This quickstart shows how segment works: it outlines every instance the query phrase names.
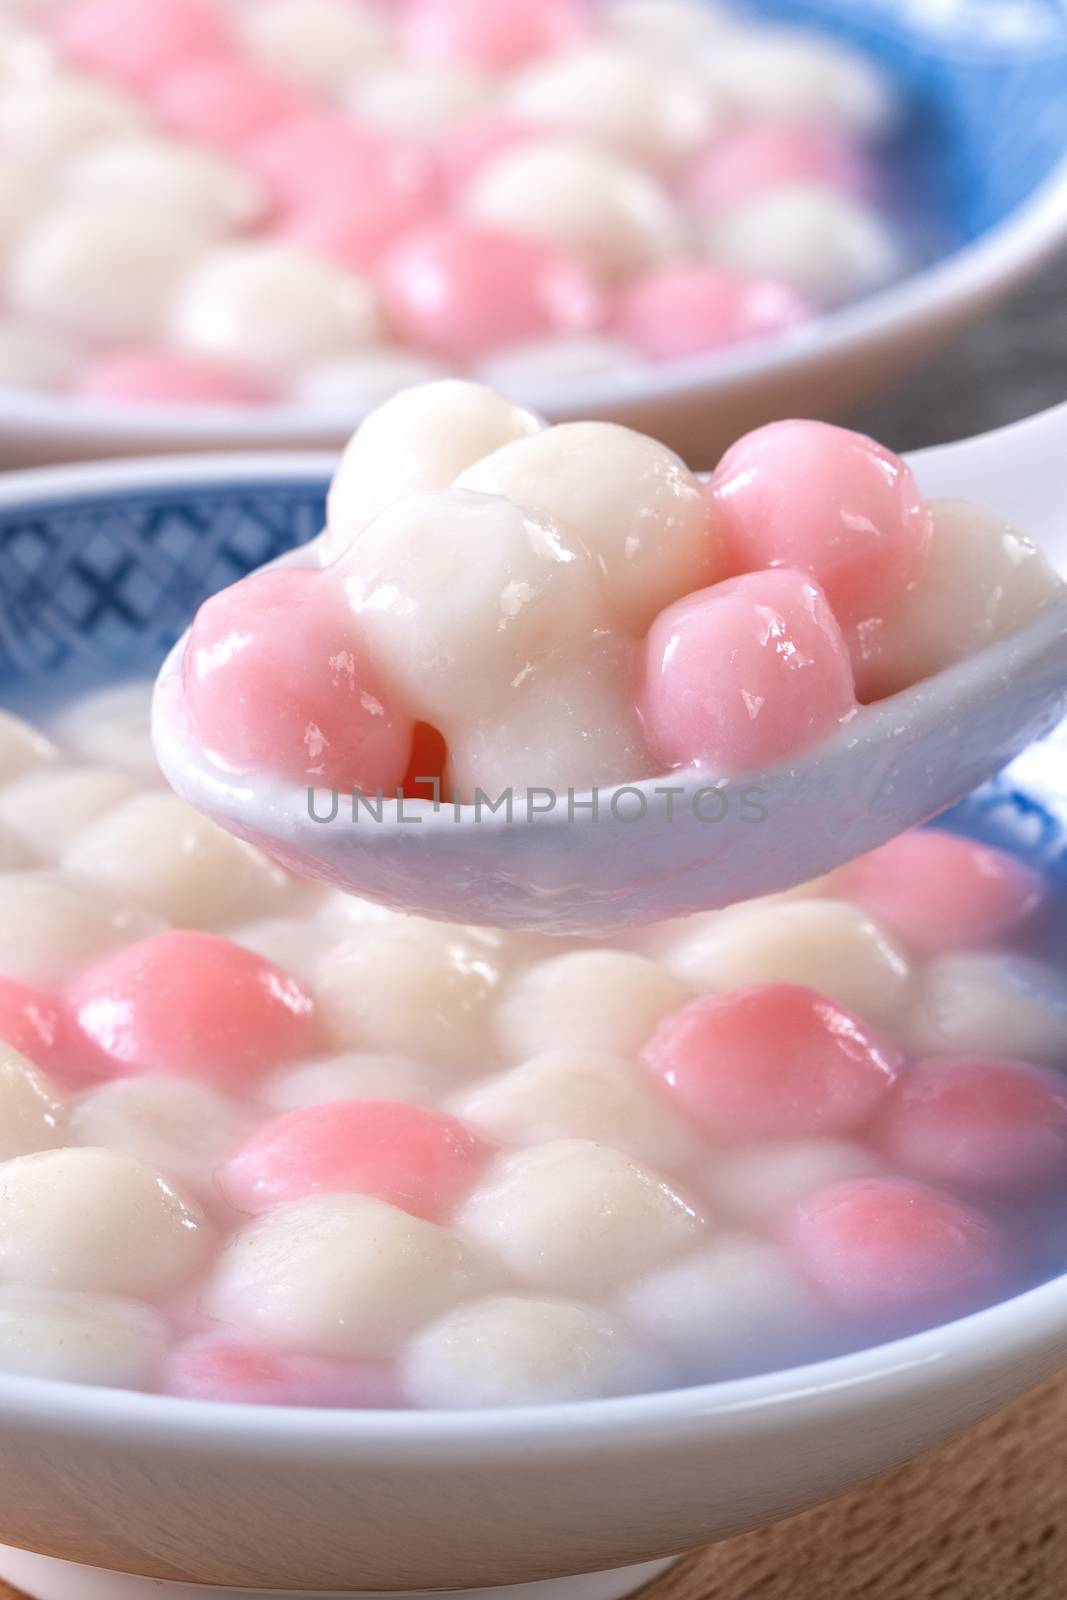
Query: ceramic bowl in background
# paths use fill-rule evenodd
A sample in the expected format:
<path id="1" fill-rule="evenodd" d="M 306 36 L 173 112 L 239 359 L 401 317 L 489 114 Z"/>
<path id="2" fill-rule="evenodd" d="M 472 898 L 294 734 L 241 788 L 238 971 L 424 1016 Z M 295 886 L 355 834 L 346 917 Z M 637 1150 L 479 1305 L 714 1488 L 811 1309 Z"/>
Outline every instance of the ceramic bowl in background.
<path id="1" fill-rule="evenodd" d="M 923 251 L 927 263 L 898 283 L 774 339 L 657 367 L 533 386 L 515 395 L 554 420 L 593 416 L 613 419 L 655 434 L 679 450 L 694 467 L 709 467 L 732 438 L 770 418 L 792 415 L 831 417 L 889 387 L 1040 264 L 1067 234 L 1067 18 L 1057 0 L 960 0 L 935 6 L 920 0 L 755 0 L 743 8 L 761 18 L 819 28 L 869 52 L 895 83 L 909 109 L 888 156 L 937 224 Z M 255 408 L 125 407 L 11 390 L 0 391 L 0 464 L 13 466 L 115 455 L 197 450 L 338 446 L 360 419 L 350 408 L 281 405 Z"/>

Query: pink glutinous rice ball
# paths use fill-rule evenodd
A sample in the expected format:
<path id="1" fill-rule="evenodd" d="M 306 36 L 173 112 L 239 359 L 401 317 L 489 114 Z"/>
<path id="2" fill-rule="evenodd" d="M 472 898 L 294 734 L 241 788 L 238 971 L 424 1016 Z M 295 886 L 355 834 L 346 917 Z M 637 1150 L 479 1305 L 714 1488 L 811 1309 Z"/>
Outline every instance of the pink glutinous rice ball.
<path id="1" fill-rule="evenodd" d="M 767 425 L 745 435 L 727 451 L 709 483 L 712 513 L 729 572 L 742 573 L 770 567 L 789 567 L 809 573 L 820 585 L 843 627 L 875 617 L 904 595 L 921 572 L 930 537 L 929 515 L 910 468 L 903 460 L 865 435 L 821 422 L 790 420 Z"/>
<path id="2" fill-rule="evenodd" d="M 876 1141 L 894 1165 L 930 1181 L 980 1192 L 1011 1193 L 1044 1188 L 1067 1179 L 1067 1083 L 1060 1074 L 1015 1061 L 982 1057 L 947 1056 L 918 1061 L 904 1073 L 879 1122 Z"/>
<path id="3" fill-rule="evenodd" d="M 182 701 L 193 736 L 215 764 L 232 773 L 266 772 L 296 784 L 351 790 L 394 792 L 407 767 L 415 725 L 407 715 L 392 709 L 374 671 L 360 653 L 358 636 L 342 590 L 329 573 L 306 568 L 257 572 L 205 601 L 194 619 L 182 667 Z"/>
<path id="4" fill-rule="evenodd" d="M 261 381 L 224 363 L 190 354 L 162 349 L 147 349 L 114 353 L 89 360 L 75 384 L 75 393 L 83 398 L 106 403 L 129 404 L 239 406 L 261 404 L 275 398 Z"/>
<path id="5" fill-rule="evenodd" d="M 399 1389 L 387 1365 L 376 1362 L 349 1362 L 283 1351 L 234 1335 L 212 1332 L 192 1336 L 169 1352 L 164 1365 L 162 1392 L 189 1399 L 249 1404 L 359 1409 L 393 1408 L 400 1404 Z"/>
<path id="6" fill-rule="evenodd" d="M 358 274 L 373 269 L 385 252 L 415 230 L 430 222 L 438 209 L 435 194 L 390 181 L 388 167 L 378 167 L 375 179 L 365 185 L 353 186 L 347 198 L 322 197 L 297 206 L 281 221 L 279 230 L 285 238 Z"/>
<path id="7" fill-rule="evenodd" d="M 319 1037 L 312 997 L 283 970 L 222 936 L 176 929 L 134 943 L 88 968 L 67 987 L 66 999 L 73 1025 L 80 1033 L 92 1075 L 102 1078 L 143 1074 L 197 1078 L 229 1092 L 241 1089 L 276 1065 L 313 1054 Z"/>
<path id="8" fill-rule="evenodd" d="M 1045 905 L 1047 896 L 1038 872 L 1005 852 L 938 829 L 926 828 L 909 832 L 840 868 L 834 875 L 834 892 L 858 905 L 903 937 L 914 950 L 928 955 L 991 945 L 1015 935 Z"/>
<path id="9" fill-rule="evenodd" d="M 453 360 L 471 359 L 505 346 L 555 334 L 587 335 L 602 323 L 605 311 L 602 295 L 585 270 L 546 242 L 496 229 L 446 221 L 402 240 L 381 262 L 379 283 L 389 323 L 407 341 Z"/>
<path id="10" fill-rule="evenodd" d="M 439 200 L 439 173 L 433 154 L 416 141 L 365 126 L 334 111 L 304 107 L 244 142 L 240 157 L 264 183 L 276 207 L 283 212 L 302 208 L 334 205 L 340 209 L 362 195 L 372 199 L 405 195 L 427 207 Z"/>
<path id="11" fill-rule="evenodd" d="M 759 192 L 800 183 L 820 184 L 861 199 L 870 197 L 874 184 L 871 168 L 856 145 L 829 127 L 797 121 L 774 119 L 747 123 L 713 142 L 693 160 L 682 185 L 682 197 L 688 209 L 698 215 L 710 215 L 755 197 Z"/>
<path id="12" fill-rule="evenodd" d="M 657 361 L 678 359 L 781 333 L 808 322 L 816 310 L 788 285 L 772 279 L 754 278 L 706 265 L 681 263 L 667 266 L 633 283 L 622 293 L 614 316 L 615 329 L 647 359 Z"/>
<path id="13" fill-rule="evenodd" d="M 0 977 L 0 1039 L 41 1068 L 61 1075 L 70 1055 L 70 1043 L 61 1001 L 40 988 L 9 977 Z"/>
<path id="14" fill-rule="evenodd" d="M 498 72 L 509 72 L 535 58 L 566 50 L 586 37 L 594 24 L 591 0 L 409 0 L 402 13 L 404 43 L 412 57 L 426 61 L 472 66 Z"/>
<path id="15" fill-rule="evenodd" d="M 779 569 L 756 572 L 705 588 L 665 609 L 652 623 L 639 660 L 637 703 L 646 739 L 654 756 L 668 768 L 699 766 L 720 775 L 732 775 L 775 764 L 828 737 L 856 712 L 856 700 L 847 645 L 821 590 L 802 572 Z"/>
<path id="16" fill-rule="evenodd" d="M 492 109 L 479 117 L 466 120 L 444 136 L 439 154 L 440 164 L 444 182 L 450 194 L 459 196 L 475 178 L 499 156 L 538 137 L 544 137 L 544 130 L 529 122 Z"/>
<path id="17" fill-rule="evenodd" d="M 491 1149 L 454 1116 L 439 1110 L 394 1101 L 351 1100 L 294 1109 L 256 1131 L 229 1160 L 219 1176 L 223 1192 L 237 1210 L 254 1215 L 312 1194 L 357 1193 L 371 1195 L 431 1221 L 445 1220 L 475 1181 Z"/>
<path id="18" fill-rule="evenodd" d="M 203 57 L 218 56 L 228 50 L 228 30 L 222 12 L 201 0 L 82 0 L 59 11 L 52 35 L 62 54 L 78 66 L 136 90 L 150 89 L 161 77 Z"/>
<path id="19" fill-rule="evenodd" d="M 841 1135 L 861 1130 L 870 1123 L 891 1090 L 903 1059 L 898 1048 L 876 1036 L 860 1019 L 808 987 L 786 983 L 769 983 L 743 987 L 696 1001 L 662 1021 L 642 1053 L 645 1065 L 686 1113 L 713 1139 L 725 1141 Z"/>
<path id="20" fill-rule="evenodd" d="M 1002 1241 L 996 1225 L 980 1211 L 930 1186 L 901 1177 L 871 1177 L 847 1180 L 826 1186 L 805 1197 L 784 1221 L 784 1235 L 795 1259 L 810 1281 L 838 1313 L 888 1332 L 964 1313 L 1002 1293 L 1007 1275 Z"/>
<path id="21" fill-rule="evenodd" d="M 226 56 L 195 61 L 164 75 L 155 86 L 153 99 L 160 118 L 169 128 L 201 144 L 236 152 L 251 139 L 298 113 L 305 103 L 296 88 L 252 62 Z"/>

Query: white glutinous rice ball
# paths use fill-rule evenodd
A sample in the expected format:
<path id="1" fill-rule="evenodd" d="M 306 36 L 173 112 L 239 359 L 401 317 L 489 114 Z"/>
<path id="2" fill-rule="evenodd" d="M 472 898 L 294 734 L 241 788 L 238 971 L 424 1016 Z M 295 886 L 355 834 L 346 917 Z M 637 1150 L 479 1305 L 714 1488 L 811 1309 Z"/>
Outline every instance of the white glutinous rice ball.
<path id="1" fill-rule="evenodd" d="M 124 1152 L 149 1164 L 170 1181 L 200 1196 L 211 1193 L 214 1171 L 238 1143 L 248 1119 L 233 1103 L 205 1084 L 184 1080 L 153 1077 L 133 1077 L 102 1084 L 81 1096 L 70 1115 L 69 1142 Z"/>
<path id="2" fill-rule="evenodd" d="M 43 864 L 40 856 L 27 842 L 6 823 L 0 822 L 0 875 L 38 867 Z"/>
<path id="3" fill-rule="evenodd" d="M 711 928 L 721 915 L 721 911 L 693 913 L 632 929 L 625 936 L 627 944 L 670 965 L 669 957 L 677 950 L 691 943 L 697 948 L 696 936 Z M 748 910 L 764 909 L 796 900 L 809 900 L 827 897 L 830 885 L 830 876 L 826 875 L 779 892 L 734 903 Z"/>
<path id="4" fill-rule="evenodd" d="M 340 1358 L 371 1359 L 390 1356 L 400 1341 L 454 1305 L 493 1288 L 493 1272 L 481 1253 L 452 1233 L 376 1199 L 354 1195 L 336 1195 L 303 1200 L 270 1213 L 236 1236 L 220 1259 L 206 1302 L 211 1315 L 281 1346 Z"/>
<path id="5" fill-rule="evenodd" d="M 689 937 L 684 935 L 662 958 L 669 968 L 701 992 L 721 992 L 751 984 L 778 982 L 806 985 L 874 1025 L 899 1025 L 911 1004 L 913 972 L 909 959 L 886 931 L 855 906 L 836 900 L 791 900 L 737 905 L 705 920 Z"/>
<path id="6" fill-rule="evenodd" d="M 171 333 L 178 344 L 199 354 L 231 361 L 274 381 L 290 383 L 301 370 L 363 350 L 377 343 L 381 330 L 375 292 L 367 280 L 285 242 L 267 239 L 229 244 L 207 254 L 182 287 L 174 309 Z"/>
<path id="7" fill-rule="evenodd" d="M 663 1387 L 670 1379 L 667 1361 L 642 1348 L 619 1318 L 601 1309 L 574 1300 L 503 1295 L 478 1300 L 451 1310 L 417 1334 L 401 1355 L 401 1381 L 405 1394 L 414 1405 L 442 1409 L 546 1404 L 636 1393 Z"/>
<path id="8" fill-rule="evenodd" d="M 10 291 L 15 311 L 52 323 L 69 334 L 102 341 L 134 343 L 160 336 L 181 282 L 203 250 L 207 236 L 201 222 L 180 211 L 157 213 L 119 203 L 73 199 L 43 211 L 27 231 L 11 262 Z"/>
<path id="9" fill-rule="evenodd" d="M 489 75 L 464 67 L 424 66 L 401 63 L 358 72 L 347 98 L 348 109 L 361 121 L 398 136 L 431 141 L 489 108 L 499 92 L 495 80 Z"/>
<path id="10" fill-rule="evenodd" d="M 587 642 L 571 646 L 521 670 L 489 709 L 457 729 L 449 723 L 449 790 L 465 803 L 486 806 L 502 801 L 505 815 L 510 793 L 513 810 L 537 790 L 577 806 L 579 793 L 625 783 L 654 769 L 632 692 L 638 646 L 631 638 L 600 631 Z M 636 802 L 619 801 L 620 816 Z M 606 813 L 612 800 L 605 794 L 602 804 Z"/>
<path id="11" fill-rule="evenodd" d="M 317 93 L 332 97 L 340 94 L 361 73 L 386 56 L 390 44 L 386 20 L 379 7 L 364 0 L 255 0 L 239 13 L 242 39 L 250 54 L 273 71 Z"/>
<path id="12" fill-rule="evenodd" d="M 388 1100 L 427 1106 L 437 1105 L 454 1087 L 454 1074 L 439 1063 L 419 1062 L 406 1057 L 382 1053 L 353 1051 L 302 1063 L 282 1069 L 259 1085 L 259 1098 L 277 1112 L 347 1100 Z"/>
<path id="13" fill-rule="evenodd" d="M 540 660 L 547 660 L 571 642 L 589 637 L 602 619 L 604 603 L 598 566 L 588 549 L 551 520 L 499 496 L 453 489 L 410 495 L 390 506 L 365 528 L 335 568 L 357 620 L 364 651 L 412 716 L 439 726 L 446 736 L 502 701 L 509 684 Z"/>
<path id="14" fill-rule="evenodd" d="M 883 286 L 902 271 L 903 263 L 899 242 L 885 221 L 870 208 L 836 190 L 814 183 L 799 182 L 765 190 L 736 204 L 712 219 L 704 228 L 704 252 L 714 264 L 742 273 L 779 280 L 817 303 L 832 304 Z"/>
<path id="15" fill-rule="evenodd" d="M 858 629 L 856 687 L 864 700 L 893 694 L 1017 631 L 1064 594 L 1064 585 L 1034 543 L 991 511 L 960 499 L 928 501 L 931 523 L 930 541 L 923 570 L 914 586 L 891 611 Z"/>
<path id="16" fill-rule="evenodd" d="M 6 92 L 11 86 L 21 83 L 34 83 L 50 77 L 57 69 L 55 54 L 44 36 L 15 18 L 0 20 L 0 84 Z"/>
<path id="17" fill-rule="evenodd" d="M 735 21 L 725 7 L 708 0 L 610 0 L 603 13 L 604 25 L 610 35 L 618 39 L 628 48 L 647 56 L 660 57 L 684 68 L 690 64 L 693 52 L 718 45 Z"/>
<path id="18" fill-rule="evenodd" d="M 87 202 L 119 203 L 151 212 L 180 212 L 192 217 L 208 231 L 222 233 L 244 229 L 262 219 L 268 206 L 267 194 L 255 176 L 217 153 L 178 141 L 148 135 L 135 139 L 121 139 L 95 145 L 64 168 L 61 185 L 67 194 Z"/>
<path id="19" fill-rule="evenodd" d="M 642 358 L 634 348 L 621 339 L 602 334 L 582 336 L 555 336 L 504 347 L 483 359 L 478 368 L 478 375 L 483 382 L 506 392 L 520 392 L 528 388 L 546 388 L 558 382 L 630 372 L 642 365 Z"/>
<path id="20" fill-rule="evenodd" d="M 442 938 L 447 946 L 459 939 L 464 960 L 484 966 L 495 975 L 506 965 L 524 957 L 527 940 L 544 939 L 549 936 L 519 935 L 500 929 L 461 923 L 448 923 L 392 909 L 378 902 L 364 899 L 343 891 L 329 891 L 319 910 L 318 921 L 322 928 L 333 932 L 334 941 L 380 932 L 388 936 L 423 940 L 429 948 L 439 947 Z"/>
<path id="21" fill-rule="evenodd" d="M 69 839 L 98 818 L 137 794 L 140 786 L 137 779 L 117 769 L 104 767 L 82 767 L 50 764 L 26 774 L 0 789 L 0 819 L 28 843 L 41 860 L 53 862 L 58 859 Z"/>
<path id="22" fill-rule="evenodd" d="M 228 937 L 306 983 L 312 982 L 321 962 L 337 948 L 341 936 L 337 928 L 324 917 L 295 914 L 262 918 L 225 929 Z"/>
<path id="23" fill-rule="evenodd" d="M 234 837 L 175 795 L 161 792 L 137 795 L 101 816 L 76 833 L 62 852 L 62 867 L 77 880 L 97 888 L 105 894 L 151 911 L 172 925 L 214 930 L 236 920 L 261 915 L 283 904 L 291 883 L 285 871 L 254 846 Z"/>
<path id="24" fill-rule="evenodd" d="M 459 379 L 446 379 L 428 386 L 410 389 L 385 402 L 361 423 L 346 447 L 333 478 L 328 499 L 328 527 L 322 541 L 325 560 L 340 555 L 378 514 L 407 494 L 448 489 L 465 469 L 509 442 L 537 432 L 545 426 L 537 416 L 482 385 Z"/>
<path id="25" fill-rule="evenodd" d="M 139 133 L 145 124 L 145 113 L 137 101 L 100 81 L 69 75 L 55 75 L 36 81 L 6 85 L 0 101 L 0 150 L 11 150 L 25 168 L 41 172 L 43 176 L 94 143 Z"/>
<path id="26" fill-rule="evenodd" d="M 203 1268 L 213 1240 L 200 1209 L 146 1162 L 119 1151 L 96 1148 L 62 1148 L 19 1157 L 0 1165 L 0 1282 L 151 1298 L 181 1289 Z"/>
<path id="27" fill-rule="evenodd" d="M 662 1019 L 690 1002 L 694 991 L 687 981 L 653 960 L 634 952 L 605 948 L 572 951 L 545 959 L 519 972 L 504 988 L 493 1011 L 493 1033 L 499 1047 L 508 1058 L 522 1060 L 551 1049 L 593 1049 L 634 1058 Z"/>
<path id="28" fill-rule="evenodd" d="M 320 965 L 313 985 L 322 1023 L 337 1049 L 383 1052 L 474 1070 L 485 1060 L 489 1004 L 499 980 L 498 968 L 482 947 L 450 924 L 414 922 L 410 925 L 371 925 L 342 941 Z"/>
<path id="29" fill-rule="evenodd" d="M 162 931 L 166 923 L 142 909 L 125 906 L 52 871 L 22 871 L 0 875 L 0 971 L 7 977 L 47 987 L 63 982 L 84 968 L 127 945 Z"/>
<path id="30" fill-rule="evenodd" d="M 707 498 L 696 478 L 674 452 L 646 435 L 611 423 L 593 421 L 560 424 L 506 445 L 472 465 L 457 480 L 457 486 L 507 497 L 552 518 L 567 533 L 579 537 L 601 565 L 615 624 L 640 637 L 660 610 L 718 577 Z"/>
<path id="31" fill-rule="evenodd" d="M 910 1014 L 907 1036 L 913 1050 L 921 1054 L 974 1054 L 1000 1056 L 1062 1066 L 1067 1057 L 1067 982 L 1058 969 L 1027 956 L 986 952 L 964 953 L 937 956 L 921 971 L 915 1003 Z"/>
<path id="32" fill-rule="evenodd" d="M 78 362 L 78 350 L 73 342 L 49 328 L 34 325 L 17 318 L 0 318 L 0 386 L 49 391 L 61 389 L 74 377 Z"/>
<path id="33" fill-rule="evenodd" d="M 56 760 L 59 754 L 57 747 L 50 740 L 24 720 L 5 710 L 0 709 L 0 783 L 7 783 L 25 773 Z"/>
<path id="34" fill-rule="evenodd" d="M 166 1319 L 155 1310 L 134 1300 L 107 1295 L 7 1284 L 0 1287 L 0 1372 L 122 1389 L 145 1390 L 155 1387 L 170 1337 Z"/>
<path id="35" fill-rule="evenodd" d="M 159 786 L 161 779 L 150 736 L 150 712 L 152 685 L 149 681 L 133 681 L 98 690 L 77 698 L 64 707 L 49 723 L 50 732 L 67 753 L 80 755 L 88 763 L 115 767 L 141 779 L 144 783 Z"/>
<path id="36" fill-rule="evenodd" d="M 5 267 L 15 244 L 43 202 L 41 183 L 32 174 L 21 167 L 11 152 L 0 149 L 0 265 Z"/>
<path id="37" fill-rule="evenodd" d="M 539 1290 L 597 1296 L 699 1243 L 704 1224 L 693 1208 L 659 1173 L 617 1150 L 585 1139 L 551 1142 L 499 1156 L 459 1209 L 455 1225 L 462 1234 L 496 1256 L 516 1281 Z"/>
<path id="38" fill-rule="evenodd" d="M 702 76 L 739 116 L 822 122 L 863 139 L 876 138 L 889 130 L 897 115 L 896 98 L 884 75 L 864 55 L 829 37 L 806 29 L 776 28 L 758 25 L 724 34 L 696 59 Z"/>
<path id="39" fill-rule="evenodd" d="M 578 1047 L 550 1049 L 507 1070 L 477 1080 L 451 1100 L 450 1109 L 485 1138 L 506 1145 L 531 1146 L 562 1139 L 585 1139 L 609 1146 L 661 1170 L 676 1171 L 690 1164 L 696 1143 L 689 1129 L 644 1071 L 627 1058 L 604 1051 Z"/>
<path id="40" fill-rule="evenodd" d="M 33 1063 L 6 1043 L 0 1043 L 0 1161 L 52 1148 L 62 1143 L 65 1135 L 67 1111 L 54 1085 Z"/>
<path id="41" fill-rule="evenodd" d="M 712 137 L 721 124 L 721 114 L 711 90 L 686 73 L 674 69 L 644 52 L 609 43 L 597 43 L 536 62 L 517 77 L 508 94 L 508 108 L 520 119 L 537 126 L 553 127 L 587 138 L 629 160 L 654 169 L 674 171 Z"/>
<path id="42" fill-rule="evenodd" d="M 462 199 L 466 214 L 477 221 L 541 238 L 577 259 L 610 285 L 679 254 L 685 236 L 681 219 L 664 187 L 646 172 L 589 142 L 572 137 L 545 137 L 501 154 L 478 174 Z"/>
<path id="43" fill-rule="evenodd" d="M 883 1165 L 866 1146 L 844 1139 L 820 1138 L 804 1140 L 781 1140 L 715 1150 L 707 1156 L 699 1184 L 716 1211 L 741 1227 L 759 1230 L 772 1228 L 806 1194 L 825 1185 L 883 1172 Z"/>
<path id="44" fill-rule="evenodd" d="M 659 1268 L 627 1287 L 618 1304 L 624 1316 L 644 1337 L 670 1351 L 691 1381 L 710 1381 L 798 1363 L 819 1353 L 828 1341 L 827 1320 L 815 1296 L 779 1245 L 743 1235 L 721 1235 L 708 1249 Z"/>
<path id="45" fill-rule="evenodd" d="M 347 408 L 354 414 L 372 410 L 408 388 L 445 378 L 445 370 L 434 361 L 413 352 L 383 349 L 338 360 L 329 360 L 298 375 L 292 390 L 293 398 L 310 406 Z"/>

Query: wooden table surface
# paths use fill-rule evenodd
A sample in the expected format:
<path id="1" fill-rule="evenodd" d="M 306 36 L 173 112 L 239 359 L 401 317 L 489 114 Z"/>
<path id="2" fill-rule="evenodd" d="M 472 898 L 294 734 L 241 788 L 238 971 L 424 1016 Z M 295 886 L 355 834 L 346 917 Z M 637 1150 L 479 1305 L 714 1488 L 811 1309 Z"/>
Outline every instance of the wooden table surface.
<path id="1" fill-rule="evenodd" d="M 647 1591 L 641 1600 L 1065 1600 L 1067 1590 L 1067 1372 L 959 1440 L 816 1511 L 693 1555 Z M 1067 258 L 1062 258 L 1007 306 L 934 361 L 922 376 L 879 404 L 847 420 L 901 450 L 968 436 L 1067 400 Z M 12 1591 L 0 1585 L 0 1600 L 23 1600 Z"/>

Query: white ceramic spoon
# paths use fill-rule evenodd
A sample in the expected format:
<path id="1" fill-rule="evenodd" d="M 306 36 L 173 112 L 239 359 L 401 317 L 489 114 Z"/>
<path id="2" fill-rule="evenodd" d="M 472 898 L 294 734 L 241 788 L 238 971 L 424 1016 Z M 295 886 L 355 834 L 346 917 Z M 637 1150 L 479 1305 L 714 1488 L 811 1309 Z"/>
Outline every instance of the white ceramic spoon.
<path id="1" fill-rule="evenodd" d="M 599 791 L 596 820 L 588 805 L 516 792 L 512 815 L 408 801 L 384 803 L 379 821 L 362 807 L 355 822 L 344 795 L 329 822 L 311 817 L 308 790 L 267 781 L 232 781 L 203 761 L 181 725 L 178 672 L 185 639 L 172 652 L 157 683 L 152 729 L 161 766 L 174 788 L 200 809 L 304 872 L 396 908 L 456 921 L 567 933 L 598 932 L 722 906 L 810 880 L 951 805 L 1051 727 L 1067 710 L 1067 601 L 1063 599 L 1015 634 L 916 686 L 862 710 L 837 735 L 789 763 L 719 784 L 707 772 L 688 771 Z M 910 460 L 927 495 L 979 501 L 1035 537 L 1062 575 L 1067 574 L 1067 405 L 1025 422 L 966 442 L 917 453 Z M 319 792 L 316 816 L 330 816 L 333 796 Z"/>

